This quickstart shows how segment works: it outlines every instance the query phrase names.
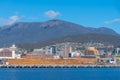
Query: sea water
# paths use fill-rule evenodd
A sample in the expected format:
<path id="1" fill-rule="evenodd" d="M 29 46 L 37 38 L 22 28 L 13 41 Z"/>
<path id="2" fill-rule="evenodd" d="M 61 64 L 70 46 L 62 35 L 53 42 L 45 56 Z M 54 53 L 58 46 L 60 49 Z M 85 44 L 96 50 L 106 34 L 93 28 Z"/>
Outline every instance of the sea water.
<path id="1" fill-rule="evenodd" d="M 0 68 L 0 80 L 120 80 L 120 68 Z"/>

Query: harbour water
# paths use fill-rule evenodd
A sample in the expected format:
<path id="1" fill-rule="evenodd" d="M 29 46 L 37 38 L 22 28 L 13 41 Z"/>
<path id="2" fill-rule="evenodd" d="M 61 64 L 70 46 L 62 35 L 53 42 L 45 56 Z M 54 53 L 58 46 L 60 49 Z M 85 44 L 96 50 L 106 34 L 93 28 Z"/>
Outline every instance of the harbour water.
<path id="1" fill-rule="evenodd" d="M 0 80 L 120 80 L 120 68 L 0 68 Z"/>

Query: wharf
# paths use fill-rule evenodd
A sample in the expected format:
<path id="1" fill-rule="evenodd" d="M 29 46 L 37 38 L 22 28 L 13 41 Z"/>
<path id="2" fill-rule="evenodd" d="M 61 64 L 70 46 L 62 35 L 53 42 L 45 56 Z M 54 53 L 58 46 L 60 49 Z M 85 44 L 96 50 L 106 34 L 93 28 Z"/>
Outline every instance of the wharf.
<path id="1" fill-rule="evenodd" d="M 120 65 L 0 65 L 0 68 L 120 68 Z"/>

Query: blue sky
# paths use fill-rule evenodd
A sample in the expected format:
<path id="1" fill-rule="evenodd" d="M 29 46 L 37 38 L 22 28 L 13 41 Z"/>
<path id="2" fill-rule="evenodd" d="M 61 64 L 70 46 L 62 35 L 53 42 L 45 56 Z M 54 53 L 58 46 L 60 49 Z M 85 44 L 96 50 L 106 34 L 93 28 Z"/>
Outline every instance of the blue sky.
<path id="1" fill-rule="evenodd" d="M 120 33 L 120 0 L 1 0 L 0 3 L 0 25 L 6 25 L 13 24 L 13 23 L 18 21 L 23 22 L 27 21 L 28 22 L 36 22 L 46 21 L 52 19 L 60 19 L 76 23 L 82 25 L 86 26 L 87 27 L 96 27 L 94 28 L 102 27 L 106 27 L 111 28 Z"/>

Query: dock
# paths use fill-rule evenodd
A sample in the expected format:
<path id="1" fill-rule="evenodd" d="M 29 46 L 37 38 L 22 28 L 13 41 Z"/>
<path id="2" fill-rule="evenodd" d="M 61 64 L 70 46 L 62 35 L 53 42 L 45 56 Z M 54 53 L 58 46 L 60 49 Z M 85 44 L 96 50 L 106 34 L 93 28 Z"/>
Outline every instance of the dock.
<path id="1" fill-rule="evenodd" d="M 0 65 L 0 68 L 120 68 L 120 65 Z"/>

